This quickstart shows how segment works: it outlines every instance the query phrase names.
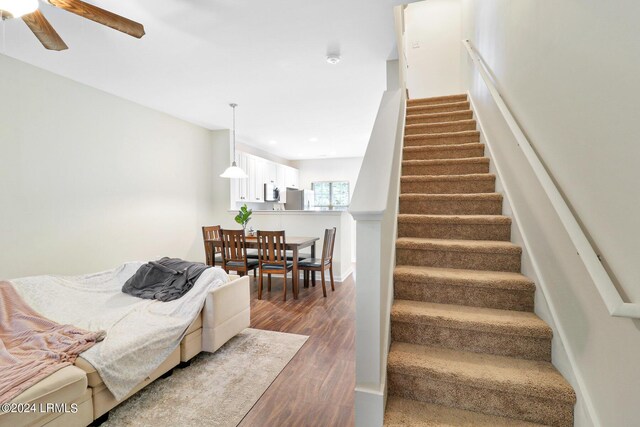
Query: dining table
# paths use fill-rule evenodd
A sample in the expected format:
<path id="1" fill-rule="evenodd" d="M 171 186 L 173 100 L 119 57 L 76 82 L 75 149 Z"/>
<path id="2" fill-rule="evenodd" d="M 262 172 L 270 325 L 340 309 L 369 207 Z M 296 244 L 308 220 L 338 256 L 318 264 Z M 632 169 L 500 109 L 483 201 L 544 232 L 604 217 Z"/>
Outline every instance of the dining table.
<path id="1" fill-rule="evenodd" d="M 310 258 L 316 258 L 316 242 L 320 240 L 320 237 L 309 237 L 287 236 L 285 240 L 285 249 L 292 252 L 292 260 L 293 264 L 292 269 L 292 278 L 294 299 L 298 299 L 299 289 L 299 272 L 298 265 L 300 250 L 305 248 L 310 247 L 311 254 Z M 245 240 L 247 249 L 258 249 L 258 245 L 257 236 L 246 235 Z M 222 243 L 220 240 L 212 239 L 208 239 L 204 241 L 212 245 L 212 253 L 221 252 L 222 247 Z M 315 275 L 312 275 L 312 285 L 315 286 L 316 282 Z M 213 263 L 215 267 L 215 257 L 213 257 Z"/>

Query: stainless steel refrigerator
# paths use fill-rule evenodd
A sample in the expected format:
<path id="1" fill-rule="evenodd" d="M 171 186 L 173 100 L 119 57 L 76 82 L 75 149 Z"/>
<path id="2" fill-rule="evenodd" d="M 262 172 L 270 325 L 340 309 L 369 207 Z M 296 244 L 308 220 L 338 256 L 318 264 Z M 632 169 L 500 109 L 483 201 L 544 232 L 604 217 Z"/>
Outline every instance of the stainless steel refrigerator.
<path id="1" fill-rule="evenodd" d="M 285 210 L 306 210 L 314 208 L 314 194 L 313 190 L 301 190 L 293 188 L 286 188 L 286 197 Z"/>

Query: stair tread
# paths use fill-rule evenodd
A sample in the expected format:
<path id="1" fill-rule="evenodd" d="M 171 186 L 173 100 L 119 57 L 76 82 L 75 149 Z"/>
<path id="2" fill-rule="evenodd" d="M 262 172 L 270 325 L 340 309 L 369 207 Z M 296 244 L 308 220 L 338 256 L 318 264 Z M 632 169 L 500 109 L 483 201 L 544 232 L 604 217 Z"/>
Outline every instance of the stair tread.
<path id="1" fill-rule="evenodd" d="M 445 125 L 450 125 L 452 126 L 468 124 L 476 124 L 476 119 L 463 119 L 465 120 L 447 121 L 442 122 L 424 123 L 420 123 L 406 124 L 405 129 L 425 128 L 438 127 Z"/>
<path id="2" fill-rule="evenodd" d="M 395 396 L 388 396 L 385 414 L 384 426 L 389 427 L 411 426 L 416 427 L 441 427 L 445 426 L 476 427 L 540 427 L 541 425 L 514 419 L 501 417 L 439 405 L 407 399 Z"/>
<path id="3" fill-rule="evenodd" d="M 472 164 L 477 163 L 488 164 L 490 161 L 490 159 L 486 157 L 471 157 L 469 158 L 440 159 L 418 159 L 414 160 L 410 159 L 401 161 L 403 166 L 436 165 L 463 164 Z"/>
<path id="4" fill-rule="evenodd" d="M 396 247 L 404 249 L 430 249 L 454 251 L 482 252 L 496 254 L 521 254 L 522 250 L 519 246 L 507 241 L 472 240 L 439 239 L 410 237 L 401 237 L 396 239 Z"/>
<path id="5" fill-rule="evenodd" d="M 472 193 L 450 194 L 430 194 L 410 193 L 406 193 L 399 196 L 401 200 L 475 200 L 502 200 L 503 198 L 502 194 L 498 193 Z"/>
<path id="6" fill-rule="evenodd" d="M 496 176 L 490 173 L 477 173 L 475 174 L 453 175 L 406 175 L 401 177 L 401 181 L 407 182 L 410 181 L 437 181 L 441 182 L 448 181 L 466 181 L 489 180 L 494 180 Z"/>
<path id="7" fill-rule="evenodd" d="M 436 267 L 416 266 L 398 265 L 394 271 L 394 280 L 419 281 L 434 280 L 443 283 L 454 285 L 469 286 L 491 288 L 498 288 L 508 290 L 523 290 L 534 292 L 536 288 L 534 283 L 528 278 L 520 273 L 497 271 L 475 270 L 468 270 Z"/>
<path id="8" fill-rule="evenodd" d="M 502 215 L 444 215 L 422 214 L 398 214 L 398 222 L 411 223 L 451 224 L 454 223 L 468 225 L 478 224 L 483 225 L 508 225 L 512 222 L 510 217 Z"/>
<path id="9" fill-rule="evenodd" d="M 393 373 L 418 377 L 436 377 L 440 380 L 452 382 L 464 383 L 478 387 L 561 401 L 572 404 L 576 403 L 576 395 L 572 388 L 550 362 L 519 359 L 509 357 L 432 347 L 395 341 L 391 346 L 388 359 L 388 370 Z"/>
<path id="10" fill-rule="evenodd" d="M 405 135 L 405 140 L 411 140 L 434 139 L 439 139 L 448 137 L 467 136 L 474 136 L 479 135 L 480 132 L 477 130 L 466 130 L 462 131 L 458 131 L 435 133 L 417 134 L 409 135 Z M 456 121 L 452 123 L 457 123 Z"/>
<path id="11" fill-rule="evenodd" d="M 444 107 L 464 107 L 465 110 L 470 108 L 469 101 L 465 100 L 453 102 L 446 102 L 434 104 L 413 104 L 408 105 L 406 109 L 408 113 L 410 112 L 423 110 L 426 108 L 432 110 Z"/>
<path id="12" fill-rule="evenodd" d="M 467 150 L 472 149 L 483 148 L 485 144 L 479 143 L 465 143 L 461 144 L 456 144 L 434 145 L 429 145 L 407 146 L 403 147 L 404 152 L 416 152 L 429 151 L 452 150 Z"/>
<path id="13" fill-rule="evenodd" d="M 448 304 L 443 304 L 419 301 L 396 299 L 392 307 L 391 316 L 392 321 L 420 324 L 426 324 L 457 329 L 465 329 L 474 331 L 552 339 L 553 334 L 550 327 L 534 313 L 527 312 Z"/>
<path id="14" fill-rule="evenodd" d="M 429 119 L 436 119 L 444 117 L 459 116 L 466 117 L 470 116 L 473 117 L 473 112 L 471 109 L 461 110 L 444 112 L 426 113 L 422 113 L 410 115 L 406 116 L 412 120 Z"/>
<path id="15" fill-rule="evenodd" d="M 436 101 L 459 100 L 467 100 L 467 96 L 466 92 L 461 94 L 457 94 L 438 96 L 434 97 L 420 98 L 412 98 L 407 100 L 407 104 L 413 104 L 428 101 Z"/>

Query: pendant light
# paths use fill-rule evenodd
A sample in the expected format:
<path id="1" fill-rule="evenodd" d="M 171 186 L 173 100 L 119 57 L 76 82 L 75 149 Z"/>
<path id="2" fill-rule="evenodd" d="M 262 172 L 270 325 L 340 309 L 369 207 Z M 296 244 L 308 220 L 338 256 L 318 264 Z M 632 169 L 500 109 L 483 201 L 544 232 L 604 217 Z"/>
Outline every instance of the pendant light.
<path id="1" fill-rule="evenodd" d="M 220 177 L 224 178 L 237 179 L 241 179 L 249 177 L 241 168 L 237 166 L 236 161 L 236 134 L 235 127 L 236 129 L 235 118 L 235 109 L 238 105 L 234 103 L 231 103 L 230 106 L 233 110 L 233 138 L 232 136 L 233 143 L 233 160 L 232 165 L 223 172 Z"/>

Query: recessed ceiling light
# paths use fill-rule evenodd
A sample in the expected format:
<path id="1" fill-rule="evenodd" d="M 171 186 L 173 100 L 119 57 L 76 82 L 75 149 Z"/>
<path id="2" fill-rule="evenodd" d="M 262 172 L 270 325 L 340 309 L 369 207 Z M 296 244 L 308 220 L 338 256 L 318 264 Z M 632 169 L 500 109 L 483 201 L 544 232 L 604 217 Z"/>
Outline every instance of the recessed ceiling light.
<path id="1" fill-rule="evenodd" d="M 328 63 L 334 65 L 339 63 L 341 59 L 340 55 L 336 54 L 330 54 L 328 55 L 327 55 L 326 59 Z"/>
<path id="2" fill-rule="evenodd" d="M 276 145 L 278 142 L 274 140 L 270 140 L 269 143 L 271 145 Z"/>
<path id="3" fill-rule="evenodd" d="M 314 143 L 319 141 L 319 139 L 315 137 L 311 138 L 310 137 L 309 142 L 310 142 Z"/>

